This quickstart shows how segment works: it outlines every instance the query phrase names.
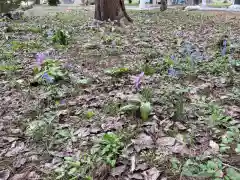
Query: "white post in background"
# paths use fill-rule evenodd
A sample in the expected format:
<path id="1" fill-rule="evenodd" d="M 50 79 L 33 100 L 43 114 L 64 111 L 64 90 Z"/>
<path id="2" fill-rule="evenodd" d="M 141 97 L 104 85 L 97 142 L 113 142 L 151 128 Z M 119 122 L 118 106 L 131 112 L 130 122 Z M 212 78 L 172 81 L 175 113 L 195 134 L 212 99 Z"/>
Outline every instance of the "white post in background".
<path id="1" fill-rule="evenodd" d="M 206 7 L 207 3 L 206 5 L 206 0 L 202 0 L 202 6 L 205 7 Z"/>
<path id="2" fill-rule="evenodd" d="M 155 0 L 151 1 L 154 3 L 151 5 L 156 6 L 157 2 L 157 0 Z"/>
<path id="3" fill-rule="evenodd" d="M 168 0 L 167 2 L 167 6 L 168 4 L 169 6 L 172 5 L 172 0 Z"/>
<path id="4" fill-rule="evenodd" d="M 140 0 L 139 9 L 145 9 L 146 5 L 145 7 L 145 1 L 147 0 Z"/>

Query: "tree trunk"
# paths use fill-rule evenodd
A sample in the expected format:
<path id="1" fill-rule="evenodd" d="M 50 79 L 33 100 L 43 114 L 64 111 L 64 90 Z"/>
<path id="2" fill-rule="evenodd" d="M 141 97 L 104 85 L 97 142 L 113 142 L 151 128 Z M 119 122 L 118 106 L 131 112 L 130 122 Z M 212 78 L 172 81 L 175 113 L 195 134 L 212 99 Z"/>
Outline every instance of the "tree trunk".
<path id="1" fill-rule="evenodd" d="M 22 0 L 14 0 L 16 1 L 11 0 L 7 1 L 9 0 L 0 0 L 0 13 L 6 13 L 12 10 L 14 10 L 18 8 L 19 7 Z"/>
<path id="2" fill-rule="evenodd" d="M 163 11 L 167 10 L 167 0 L 161 0 L 160 10 Z"/>
<path id="3" fill-rule="evenodd" d="M 120 21 L 120 19 L 124 16 L 128 21 L 132 22 L 132 20 L 128 15 L 125 8 L 124 0 L 95 0 L 95 19 L 98 20 L 102 21 L 106 21 L 110 20 L 113 21 L 115 20 Z M 122 11 L 122 15 L 121 13 Z"/>

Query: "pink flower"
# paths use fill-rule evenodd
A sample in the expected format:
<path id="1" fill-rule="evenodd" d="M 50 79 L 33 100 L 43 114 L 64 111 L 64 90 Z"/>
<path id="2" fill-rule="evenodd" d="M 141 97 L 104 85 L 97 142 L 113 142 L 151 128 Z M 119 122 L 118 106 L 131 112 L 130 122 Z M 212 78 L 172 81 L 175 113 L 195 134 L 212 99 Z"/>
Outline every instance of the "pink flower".
<path id="1" fill-rule="evenodd" d="M 69 8 L 67 8 L 66 11 L 69 12 L 72 10 Z"/>

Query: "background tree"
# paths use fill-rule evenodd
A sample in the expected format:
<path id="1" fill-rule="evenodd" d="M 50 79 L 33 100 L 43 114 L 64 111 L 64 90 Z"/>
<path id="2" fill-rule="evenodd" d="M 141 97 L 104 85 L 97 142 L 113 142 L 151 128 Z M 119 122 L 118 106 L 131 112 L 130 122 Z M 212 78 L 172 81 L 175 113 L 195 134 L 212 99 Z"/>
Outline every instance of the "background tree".
<path id="1" fill-rule="evenodd" d="M 0 13 L 6 13 L 12 10 L 14 10 L 18 8 L 19 7 L 22 0 L 0 0 Z"/>
<path id="2" fill-rule="evenodd" d="M 95 3 L 95 19 L 97 20 L 104 21 L 108 21 L 109 19 L 112 21 L 116 20 L 119 21 L 120 21 L 121 18 L 124 17 L 130 22 L 134 21 L 128 16 L 128 15 L 125 8 L 124 0 L 96 0 Z"/>
<path id="3" fill-rule="evenodd" d="M 167 9 L 167 0 L 161 0 L 160 9 L 162 11 L 168 10 Z"/>
<path id="4" fill-rule="evenodd" d="M 48 5 L 51 6 L 56 6 L 61 2 L 58 0 L 48 0 Z"/>

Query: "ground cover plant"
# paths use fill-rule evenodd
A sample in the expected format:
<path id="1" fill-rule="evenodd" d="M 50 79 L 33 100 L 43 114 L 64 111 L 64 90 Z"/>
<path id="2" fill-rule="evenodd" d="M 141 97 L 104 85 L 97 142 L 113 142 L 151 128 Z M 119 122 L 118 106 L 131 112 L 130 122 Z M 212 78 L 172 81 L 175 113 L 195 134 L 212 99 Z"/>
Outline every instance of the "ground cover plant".
<path id="1" fill-rule="evenodd" d="M 91 19 L 93 11 L 80 9 L 34 18 L 27 17 L 21 20 L 0 22 L 5 28 L 1 28 L 0 79 L 0 137 L 0 179 L 60 179 L 64 180 L 77 179 L 93 180 L 136 179 L 150 180 L 165 179 L 193 179 L 236 180 L 240 179 L 240 48 L 240 19 L 232 15 L 223 14 L 218 16 L 199 12 L 189 12 L 171 9 L 164 12 L 154 11 L 134 11 L 129 13 L 135 22 L 122 28 L 109 23 L 97 25 Z"/>

